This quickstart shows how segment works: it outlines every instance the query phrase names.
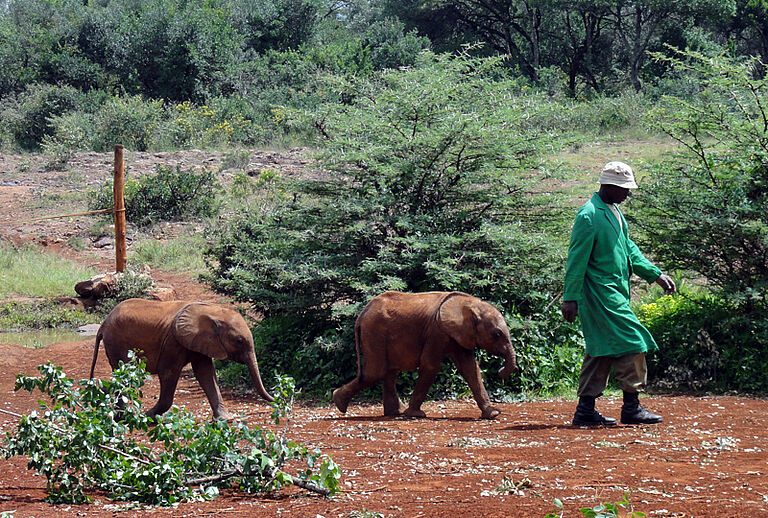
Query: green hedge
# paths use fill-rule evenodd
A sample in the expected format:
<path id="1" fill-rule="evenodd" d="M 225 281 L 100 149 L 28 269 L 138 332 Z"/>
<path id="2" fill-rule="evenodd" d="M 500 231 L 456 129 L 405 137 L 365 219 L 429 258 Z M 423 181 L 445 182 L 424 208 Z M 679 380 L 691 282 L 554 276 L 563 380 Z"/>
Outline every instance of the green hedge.
<path id="1" fill-rule="evenodd" d="M 702 390 L 719 392 L 732 390 L 751 393 L 768 393 L 768 357 L 765 353 L 768 346 L 768 323 L 765 318 L 766 307 L 760 306 L 746 309 L 745 305 L 708 292 L 695 293 L 684 291 L 677 295 L 663 297 L 654 302 L 641 306 L 637 313 L 640 320 L 651 331 L 659 346 L 659 351 L 649 357 L 649 375 L 655 387 L 676 390 Z"/>

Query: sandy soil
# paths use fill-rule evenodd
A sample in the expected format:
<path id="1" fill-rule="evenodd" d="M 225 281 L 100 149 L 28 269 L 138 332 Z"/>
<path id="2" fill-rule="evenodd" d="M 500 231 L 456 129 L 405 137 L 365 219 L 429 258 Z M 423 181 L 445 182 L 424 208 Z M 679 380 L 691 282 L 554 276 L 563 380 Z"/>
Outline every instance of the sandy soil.
<path id="1" fill-rule="evenodd" d="M 328 500 L 294 488 L 259 497 L 226 492 L 213 502 L 184 504 L 168 509 L 126 509 L 95 494 L 96 501 L 89 505 L 55 506 L 45 503 L 45 480 L 26 469 L 25 458 L 3 459 L 0 474 L 0 511 L 15 511 L 15 517 L 92 516 L 227 516 L 352 518 L 366 511 L 392 517 L 541 517 L 554 510 L 553 499 L 563 500 L 565 517 L 582 516 L 579 508 L 620 500 L 626 491 L 635 509 L 653 517 L 720 517 L 768 516 L 768 400 L 739 397 L 655 395 L 642 399 L 645 406 L 665 417 L 664 424 L 592 429 L 570 427 L 575 401 L 557 399 L 498 405 L 503 413 L 493 421 L 479 420 L 479 411 L 470 399 L 426 403 L 427 419 L 383 418 L 381 406 L 353 402 L 346 416 L 338 413 L 330 404 L 297 406 L 287 435 L 332 455 L 341 468 L 343 493 Z M 0 239 L 32 242 L 50 250 L 109 268 L 110 250 L 73 251 L 66 246 L 65 232 L 77 232 L 78 219 L 40 223 L 4 224 L 13 220 L 43 215 L 33 202 L 41 189 L 72 189 L 72 173 L 19 170 L 19 163 L 38 159 L 0 155 Z M 91 339 L 34 350 L 0 343 L 0 408 L 22 414 L 37 407 L 37 396 L 12 392 L 16 373 L 35 374 L 37 365 L 53 360 L 72 378 L 87 378 L 93 346 Z M 255 424 L 268 424 L 269 407 L 256 398 L 223 391 L 229 408 Z M 153 271 L 153 277 L 173 285 L 180 299 L 220 300 L 219 296 L 193 280 L 177 274 Z M 188 370 L 176 394 L 176 401 L 207 420 L 211 410 Z M 83 154 L 71 168 L 85 184 L 102 175 L 111 162 L 108 155 Z M 156 154 L 154 161 L 186 160 L 217 165 L 222 156 L 198 154 Z M 299 154 L 272 155 L 271 168 L 301 168 L 305 163 Z M 599 410 L 618 418 L 621 401 L 609 398 L 599 401 Z M 0 432 L 13 431 L 16 419 L 0 413 Z M 148 404 L 158 395 L 157 380 L 152 378 L 145 389 Z M 106 377 L 110 370 L 101 353 L 96 375 Z"/>

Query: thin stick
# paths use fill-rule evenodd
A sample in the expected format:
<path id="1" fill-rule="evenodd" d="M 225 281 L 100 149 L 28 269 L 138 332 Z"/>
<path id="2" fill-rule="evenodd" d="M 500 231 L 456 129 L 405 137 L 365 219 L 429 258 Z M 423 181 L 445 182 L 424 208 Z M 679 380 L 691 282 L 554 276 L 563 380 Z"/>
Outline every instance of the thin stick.
<path id="1" fill-rule="evenodd" d="M 85 212 L 71 214 L 59 215 L 43 217 L 34 218 L 27 220 L 18 220 L 14 221 L 0 222 L 0 225 L 6 225 L 26 223 L 30 223 L 44 220 L 62 218 L 80 216 L 98 214 L 107 213 L 111 213 L 115 210 L 112 208 L 108 209 L 103 209 Z"/>

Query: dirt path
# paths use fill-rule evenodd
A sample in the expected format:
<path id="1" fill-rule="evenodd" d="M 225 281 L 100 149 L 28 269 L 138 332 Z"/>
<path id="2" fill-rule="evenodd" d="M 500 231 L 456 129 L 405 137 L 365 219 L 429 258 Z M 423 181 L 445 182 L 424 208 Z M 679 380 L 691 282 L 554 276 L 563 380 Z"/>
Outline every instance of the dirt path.
<path id="1" fill-rule="evenodd" d="M 566 517 L 582 516 L 577 509 L 620 500 L 626 491 L 635 509 L 653 517 L 719 517 L 768 516 L 768 401 L 761 399 L 724 397 L 656 396 L 642 400 L 652 411 L 662 414 L 666 422 L 655 426 L 623 426 L 595 430 L 570 427 L 574 401 L 551 400 L 499 405 L 503 413 L 494 421 L 479 420 L 479 411 L 470 399 L 426 403 L 427 419 L 383 418 L 380 405 L 353 404 L 345 417 L 329 406 L 297 406 L 288 435 L 332 455 L 342 469 L 343 494 L 328 500 L 293 489 L 256 497 L 226 492 L 213 502 L 184 504 L 171 509 L 127 510 L 97 496 L 93 505 L 53 506 L 45 503 L 45 480 L 26 469 L 25 458 L 4 459 L 0 473 L 0 511 L 15 511 L 15 517 L 94 516 L 227 516 L 351 518 L 364 511 L 395 517 L 541 517 L 554 510 L 553 499 L 563 500 Z M 34 374 L 36 366 L 51 360 L 62 367 L 71 378 L 87 378 L 93 347 L 90 339 L 33 350 L 0 343 L 0 407 L 21 414 L 37 407 L 37 396 L 12 392 L 16 373 Z M 41 213 L 30 201 L 40 189 L 68 189 L 65 173 L 19 173 L 19 162 L 30 158 L 0 156 L 0 222 Z M 31 224 L 20 229 L 0 226 L 0 238 L 45 243 L 50 250 L 107 267 L 112 261 L 106 252 L 75 252 L 67 247 L 64 233 L 71 229 L 72 221 L 47 225 Z M 267 424 L 270 410 L 261 400 L 224 391 L 228 407 L 255 424 Z M 188 370 L 178 388 L 176 401 L 206 420 L 211 414 L 204 396 Z M 153 272 L 163 282 L 173 285 L 181 299 L 219 300 L 219 296 L 200 284 L 179 274 Z M 600 400 L 600 411 L 618 418 L 620 400 Z M 102 168 L 109 166 L 109 156 L 90 154 L 80 159 Z M 273 168 L 298 167 L 296 157 L 274 157 Z M 14 429 L 15 419 L 0 413 L 0 433 Z M 145 389 L 148 404 L 158 395 L 158 383 L 152 378 Z M 109 369 L 102 353 L 96 375 L 106 377 Z M 97 176 L 93 169 L 74 170 L 83 179 Z M 195 154 L 175 159 L 206 162 L 209 158 Z M 156 160 L 170 160 L 166 154 Z"/>

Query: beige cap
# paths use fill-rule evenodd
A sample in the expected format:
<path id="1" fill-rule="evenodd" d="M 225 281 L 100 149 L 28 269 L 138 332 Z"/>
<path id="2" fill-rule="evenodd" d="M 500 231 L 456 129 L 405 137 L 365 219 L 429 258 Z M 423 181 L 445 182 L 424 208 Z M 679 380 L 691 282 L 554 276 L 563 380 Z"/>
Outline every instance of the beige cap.
<path id="1" fill-rule="evenodd" d="M 629 189 L 633 189 L 638 187 L 635 181 L 632 169 L 630 166 L 622 162 L 617 161 L 613 161 L 606 164 L 603 169 L 597 183 L 614 185 Z"/>

